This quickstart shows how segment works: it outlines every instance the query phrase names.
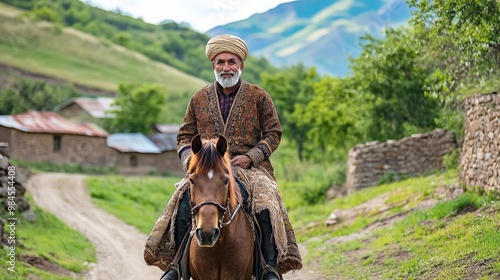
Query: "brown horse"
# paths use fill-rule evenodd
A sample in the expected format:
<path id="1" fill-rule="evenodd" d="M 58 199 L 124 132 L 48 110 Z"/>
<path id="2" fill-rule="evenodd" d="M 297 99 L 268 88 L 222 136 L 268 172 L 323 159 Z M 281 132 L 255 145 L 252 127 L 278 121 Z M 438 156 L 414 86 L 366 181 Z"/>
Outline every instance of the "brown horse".
<path id="1" fill-rule="evenodd" d="M 194 235 L 196 240 L 191 241 L 189 251 L 189 273 L 193 279 L 252 279 L 254 243 L 251 224 L 241 206 L 243 202 L 241 192 L 235 181 L 227 152 L 227 140 L 221 135 L 217 141 L 202 141 L 198 134 L 192 141 L 191 146 L 193 154 L 190 160 L 188 171 L 190 182 L 190 201 L 192 209 Z"/>

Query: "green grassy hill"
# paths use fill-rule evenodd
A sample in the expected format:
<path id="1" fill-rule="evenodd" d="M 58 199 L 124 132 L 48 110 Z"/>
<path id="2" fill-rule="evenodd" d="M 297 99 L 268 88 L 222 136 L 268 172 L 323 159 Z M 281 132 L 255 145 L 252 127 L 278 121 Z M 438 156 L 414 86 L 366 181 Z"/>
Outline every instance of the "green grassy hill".
<path id="1" fill-rule="evenodd" d="M 159 83 L 167 89 L 167 109 L 163 114 L 178 116 L 174 119 L 181 119 L 188 99 L 192 93 L 205 85 L 206 81 L 189 75 L 165 64 L 153 61 L 142 54 L 132 51 L 103 39 L 98 38 L 71 28 L 62 28 L 46 22 L 34 22 L 23 16 L 22 11 L 0 3 L 0 64 L 16 67 L 29 73 L 41 75 L 65 81 L 70 84 L 79 85 L 105 91 L 117 91 L 119 83 Z"/>

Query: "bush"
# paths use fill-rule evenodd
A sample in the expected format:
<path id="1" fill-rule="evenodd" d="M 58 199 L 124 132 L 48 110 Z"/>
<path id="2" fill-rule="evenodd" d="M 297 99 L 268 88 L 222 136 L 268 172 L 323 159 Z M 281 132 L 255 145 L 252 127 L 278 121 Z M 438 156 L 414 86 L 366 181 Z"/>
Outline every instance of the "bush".
<path id="1" fill-rule="evenodd" d="M 460 154 L 461 150 L 458 148 L 456 149 L 455 149 L 450 153 L 443 156 L 443 164 L 446 170 L 449 171 L 456 170 L 459 168 L 460 160 Z"/>

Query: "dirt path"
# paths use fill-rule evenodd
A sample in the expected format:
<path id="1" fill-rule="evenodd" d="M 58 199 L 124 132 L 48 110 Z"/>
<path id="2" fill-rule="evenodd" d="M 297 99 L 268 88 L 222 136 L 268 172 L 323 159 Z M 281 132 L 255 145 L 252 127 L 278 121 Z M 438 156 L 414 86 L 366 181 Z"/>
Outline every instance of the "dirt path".
<path id="1" fill-rule="evenodd" d="M 33 195 L 35 203 L 44 209 L 53 213 L 71 227 L 81 232 L 95 245 L 97 253 L 97 263 L 92 270 L 83 275 L 83 279 L 93 280 L 116 279 L 126 280 L 147 279 L 159 279 L 162 273 L 160 269 L 146 265 L 142 257 L 143 248 L 147 236 L 136 229 L 113 216 L 94 206 L 88 193 L 84 180 L 85 176 L 81 175 L 59 174 L 52 173 L 48 174 L 35 174 L 31 176 L 26 185 L 29 192 Z"/>
<path id="2" fill-rule="evenodd" d="M 26 185 L 29 192 L 33 195 L 35 203 L 44 209 L 53 213 L 71 227 L 81 232 L 95 245 L 98 258 L 97 263 L 92 270 L 83 275 L 83 279 L 88 280 L 118 279 L 123 280 L 140 280 L 159 279 L 162 273 L 158 268 L 146 265 L 142 257 L 143 248 L 147 236 L 131 226 L 95 206 L 92 202 L 85 184 L 85 175 L 78 175 L 53 173 L 32 174 Z M 283 280 L 291 280 L 326 279 L 321 277 L 314 272 L 313 267 L 304 266 L 302 270 L 285 274 Z M 300 246 L 301 252 L 305 253 L 305 248 Z"/>

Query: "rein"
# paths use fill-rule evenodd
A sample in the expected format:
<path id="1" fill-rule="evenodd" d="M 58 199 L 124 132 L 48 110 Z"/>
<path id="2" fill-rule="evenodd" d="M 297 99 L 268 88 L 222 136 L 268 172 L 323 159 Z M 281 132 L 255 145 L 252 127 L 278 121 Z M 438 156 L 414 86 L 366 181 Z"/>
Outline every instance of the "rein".
<path id="1" fill-rule="evenodd" d="M 219 220 L 219 228 L 221 229 L 224 227 L 229 225 L 233 220 L 235 216 L 241 207 L 241 205 L 239 202 L 235 210 L 232 214 L 229 208 L 229 193 L 226 202 L 226 206 L 223 206 L 215 202 L 211 201 L 205 201 L 198 204 L 199 205 L 192 206 L 191 210 L 191 214 L 193 221 L 193 226 L 194 224 L 194 217 L 199 211 L 202 206 L 207 205 L 213 205 L 223 212 Z M 229 219 L 227 222 L 223 222 L 223 220 L 226 215 L 227 213 L 229 217 Z M 188 190 L 189 192 L 189 187 Z"/>

